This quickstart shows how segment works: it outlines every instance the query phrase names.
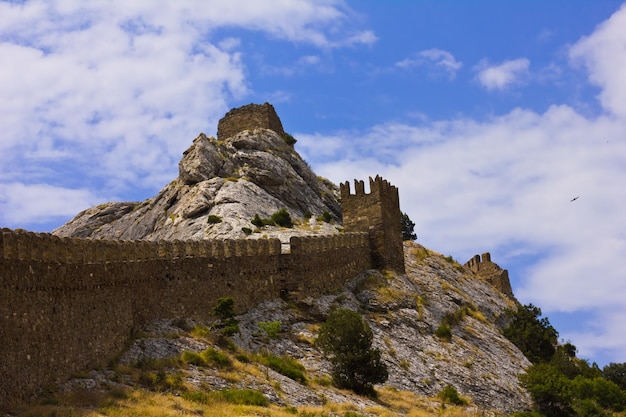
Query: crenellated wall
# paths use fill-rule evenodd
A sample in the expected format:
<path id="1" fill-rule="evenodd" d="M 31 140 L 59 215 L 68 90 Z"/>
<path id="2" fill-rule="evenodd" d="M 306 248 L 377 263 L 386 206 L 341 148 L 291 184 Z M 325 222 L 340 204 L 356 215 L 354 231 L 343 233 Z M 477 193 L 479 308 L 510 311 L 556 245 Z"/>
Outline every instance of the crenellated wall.
<path id="1" fill-rule="evenodd" d="M 208 319 L 219 297 L 233 296 L 238 310 L 245 310 L 263 301 L 278 297 L 302 298 L 337 291 L 349 279 L 370 268 L 389 268 L 404 273 L 401 221 L 397 189 L 378 176 L 370 181 L 371 193 L 365 194 L 363 181 L 357 183 L 356 195 L 351 195 L 348 183 L 341 185 L 343 215 L 346 232 L 332 236 L 291 237 L 287 253 L 281 253 L 281 242 L 277 239 L 207 240 L 197 241 L 127 241 L 62 238 L 50 234 L 0 228 L 0 406 L 29 399 L 47 387 L 67 379 L 74 373 L 105 365 L 120 353 L 134 331 L 152 319 L 188 317 Z M 237 128 L 235 116 L 231 128 Z M 269 123 L 275 122 L 269 113 Z"/>
<path id="2" fill-rule="evenodd" d="M 398 189 L 377 175 L 375 179 L 369 178 L 370 186 L 370 193 L 365 193 L 365 185 L 363 181 L 355 181 L 355 194 L 351 194 L 349 182 L 340 185 L 343 215 L 343 224 L 346 232 L 366 232 L 369 236 L 373 260 L 375 268 L 388 268 L 400 273 L 405 273 L 404 265 L 401 216 Z"/>
<path id="3" fill-rule="evenodd" d="M 478 255 L 474 255 L 465 265 L 470 270 L 484 279 L 501 292 L 513 300 L 515 300 L 507 270 L 501 268 L 496 264 L 492 262 L 490 253 L 487 252 L 482 254 L 482 257 Z"/>
<path id="4" fill-rule="evenodd" d="M 53 235 L 0 229 L 0 405 L 26 399 L 50 385 L 64 380 L 79 371 L 105 365 L 121 351 L 132 333 L 149 320 L 156 318 L 192 317 L 202 319 L 208 318 L 219 297 L 233 296 L 240 311 L 265 300 L 287 295 L 291 297 L 312 296 L 338 290 L 346 280 L 371 267 L 369 244 L 366 233 L 350 233 L 319 237 L 291 237 L 289 253 L 281 254 L 281 242 L 277 239 L 205 241 L 120 241 L 60 238 Z"/>

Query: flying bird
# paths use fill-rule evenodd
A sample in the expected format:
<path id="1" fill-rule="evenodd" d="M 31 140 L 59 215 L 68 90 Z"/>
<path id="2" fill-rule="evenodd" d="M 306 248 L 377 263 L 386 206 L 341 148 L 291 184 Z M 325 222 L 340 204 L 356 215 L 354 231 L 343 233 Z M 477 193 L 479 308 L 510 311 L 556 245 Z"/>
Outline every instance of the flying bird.
<path id="1" fill-rule="evenodd" d="M 578 196 L 574 197 L 574 198 L 569 201 L 572 202 L 578 199 L 580 197 Z"/>

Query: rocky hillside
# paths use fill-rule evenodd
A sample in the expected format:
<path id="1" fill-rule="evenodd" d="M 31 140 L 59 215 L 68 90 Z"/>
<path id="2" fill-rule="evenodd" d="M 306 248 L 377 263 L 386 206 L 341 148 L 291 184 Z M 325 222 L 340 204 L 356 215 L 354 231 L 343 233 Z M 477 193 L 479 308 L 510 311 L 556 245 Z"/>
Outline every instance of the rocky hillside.
<path id="1" fill-rule="evenodd" d="M 238 317 L 239 329 L 225 344 L 211 329 L 212 323 L 198 323 L 183 317 L 173 321 L 154 322 L 138 336 L 111 369 L 96 371 L 71 381 L 62 391 L 89 390 L 111 395 L 116 390 L 144 392 L 156 389 L 177 396 L 232 388 L 257 390 L 274 405 L 300 411 L 302 407 L 325 407 L 329 404 L 347 403 L 364 415 L 407 415 L 407 407 L 387 403 L 379 413 L 381 403 L 332 388 L 328 383 L 330 367 L 313 343 L 320 325 L 332 308 L 343 307 L 360 312 L 370 325 L 389 371 L 389 381 L 376 389 L 381 393 L 407 393 L 432 405 L 435 397 L 449 384 L 468 400 L 472 412 L 489 410 L 506 413 L 530 408 L 530 398 L 518 384 L 518 376 L 530 363 L 516 347 L 502 336 L 506 309 L 516 307 L 511 293 L 507 295 L 471 268 L 414 243 L 404 242 L 406 274 L 370 270 L 352 279 L 341 293 L 293 302 L 286 300 L 270 300 Z M 241 130 L 230 124 L 219 130 L 230 136 L 217 139 L 200 134 L 185 153 L 179 165 L 179 176 L 151 199 L 138 203 L 110 203 L 87 209 L 53 233 L 63 236 L 129 239 L 152 239 L 256 238 L 271 235 L 286 241 L 292 234 L 337 233 L 342 218 L 336 186 L 316 176 L 295 150 L 293 141 L 283 133 L 261 127 Z M 306 379 L 295 380 L 270 370 L 262 355 L 272 355 L 298 360 Z M 285 207 L 297 224 L 296 228 L 265 227 L 253 234 L 251 221 L 256 214 L 266 218 Z M 230 365 L 225 369 L 220 366 L 199 366 L 181 359 L 185 351 L 204 352 L 208 349 L 228 357 Z M 162 363 L 154 377 L 140 376 L 156 363 Z M 262 323 L 273 323 L 280 331 L 271 337 Z M 155 388 L 154 379 L 177 382 Z M 333 221 L 329 223 L 316 218 L 327 211 Z M 324 411 L 322 415 L 343 415 Z"/>
<path id="2" fill-rule="evenodd" d="M 155 197 L 142 202 L 118 202 L 102 204 L 79 213 L 74 219 L 54 231 L 59 236 L 78 237 L 157 240 L 223 238 L 246 238 L 243 228 L 255 229 L 251 222 L 256 214 L 267 219 L 275 212 L 285 208 L 299 225 L 292 234 L 311 232 L 311 226 L 330 234 L 337 231 L 326 223 L 316 223 L 315 218 L 326 212 L 336 221 L 340 221 L 341 211 L 337 198 L 337 186 L 324 179 L 318 177 L 285 139 L 270 129 L 257 128 L 243 131 L 221 140 L 201 134 L 196 138 L 179 163 L 179 177 L 164 187 Z M 270 235 L 282 236 L 279 229 L 267 228 L 263 234 L 255 233 L 252 238 Z M 309 212 L 312 220 L 308 222 Z"/>
<path id="3" fill-rule="evenodd" d="M 453 260 L 408 241 L 405 245 L 406 275 L 370 270 L 348 282 L 342 292 L 318 298 L 309 298 L 294 304 L 280 299 L 270 300 L 236 317 L 240 331 L 225 339 L 211 322 L 201 323 L 190 319 L 156 320 L 140 332 L 110 368 L 87 373 L 71 380 L 54 396 L 44 401 L 56 405 L 29 409 L 30 415 L 64 415 L 67 406 L 75 414 L 77 397 L 92 409 L 96 407 L 104 415 L 144 415 L 144 409 L 158 396 L 168 410 L 160 410 L 158 415 L 185 414 L 181 410 L 196 410 L 192 414 L 216 415 L 216 410 L 193 403 L 212 392 L 254 390 L 269 402 L 258 410 L 237 411 L 232 415 L 220 410 L 219 415 L 398 416 L 407 415 L 441 415 L 441 400 L 436 396 L 449 384 L 469 403 L 460 409 L 452 407 L 447 415 L 499 415 L 530 408 L 529 396 L 519 387 L 517 376 L 530 362 L 501 334 L 505 310 L 513 306 L 513 302 L 469 270 Z M 333 388 L 329 383 L 330 366 L 314 344 L 321 323 L 332 308 L 349 308 L 361 313 L 373 330 L 375 347 L 379 348 L 389 371 L 389 381 L 375 387 L 380 397 L 376 400 Z M 268 358 L 294 361 L 302 376 L 274 370 Z M 452 329 L 449 337 L 437 330 L 445 323 Z M 189 352 L 202 353 L 205 361 Z M 216 406 L 211 401 L 203 406 Z"/>

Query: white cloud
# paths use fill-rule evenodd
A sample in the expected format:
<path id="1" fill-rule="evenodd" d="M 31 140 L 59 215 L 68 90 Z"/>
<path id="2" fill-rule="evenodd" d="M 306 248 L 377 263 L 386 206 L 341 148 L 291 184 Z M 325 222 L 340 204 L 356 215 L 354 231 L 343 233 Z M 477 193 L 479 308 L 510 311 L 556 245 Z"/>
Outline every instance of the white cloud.
<path id="1" fill-rule="evenodd" d="M 86 189 L 70 189 L 43 184 L 7 183 L 9 184 L 0 184 L 0 203 L 3 208 L 0 218 L 1 222 L 15 223 L 19 224 L 23 222 L 42 223 L 61 218 L 70 218 L 78 214 L 77 209 L 84 209 L 105 201 Z"/>
<path id="2" fill-rule="evenodd" d="M 435 48 L 421 51 L 414 57 L 408 58 L 396 63 L 395 66 L 405 69 L 427 65 L 433 66 L 438 69 L 444 71 L 450 79 L 454 79 L 458 70 L 462 67 L 462 63 L 456 60 L 450 52 Z"/>
<path id="3" fill-rule="evenodd" d="M 617 353 L 626 349 L 626 333 L 617 333 L 613 327 L 626 312 L 623 301 L 626 287 L 620 265 L 626 249 L 626 221 L 622 208 L 626 195 L 622 179 L 626 177 L 624 132 L 626 128 L 626 120 L 606 116 L 587 118 L 566 105 L 551 107 L 543 113 L 520 109 L 480 122 L 469 118 L 425 123 L 416 126 L 392 123 L 374 126 L 363 132 L 347 132 L 339 135 L 306 137 L 302 140 L 308 158 L 318 173 L 336 182 L 379 174 L 399 187 L 401 207 L 415 222 L 419 241 L 428 247 L 453 256 L 463 262 L 476 253 L 491 251 L 493 260 L 508 268 L 521 256 L 537 258 L 531 266 L 518 264 L 520 279 L 514 283 L 515 293 L 522 302 L 540 305 L 548 317 L 551 312 L 574 313 L 585 311 L 590 313 L 575 332 L 561 331 L 561 338 L 573 340 L 584 355 L 598 354 L 602 338 L 616 337 L 614 349 L 602 352 L 618 359 Z M 601 322 L 595 321 L 599 314 L 606 318 Z"/>
<path id="4" fill-rule="evenodd" d="M 269 8 L 267 3 L 253 0 L 234 3 L 228 0 L 159 2 L 137 1 L 88 2 L 31 0 L 24 3 L 0 2 L 0 55 L 3 63 L 0 67 L 0 177 L 3 183 L 39 184 L 49 181 L 49 175 L 61 166 L 81 177 L 89 176 L 104 182 L 103 188 L 109 197 L 132 190 L 160 187 L 176 176 L 176 165 L 189 140 L 208 127 L 214 129 L 218 120 L 228 109 L 228 102 L 242 98 L 250 91 L 239 49 L 240 39 L 232 37 L 213 40 L 216 30 L 225 27 L 261 32 L 279 40 L 304 43 L 323 48 L 369 44 L 375 40 L 373 33 L 355 28 L 351 21 L 352 12 L 338 0 L 277 2 Z M 28 221 L 27 213 L 40 214 L 26 210 L 17 215 L 5 214 L 4 219 Z M 313 65 L 320 59 L 311 54 L 303 58 L 301 65 Z M 66 214 L 63 207 L 50 203 L 48 213 Z M 18 206 L 0 201 L 0 212 L 4 213 Z M 70 185 L 56 184 L 59 190 L 76 189 L 75 177 Z M 289 92 L 276 92 L 284 100 L 289 100 Z M 80 202 L 76 197 L 66 201 Z"/>
<path id="5" fill-rule="evenodd" d="M 601 103 L 605 109 L 621 117 L 626 117 L 626 70 L 626 52 L 626 3 L 621 8 L 595 30 L 593 34 L 580 40 L 570 50 L 570 56 L 572 60 L 582 62 L 588 70 L 590 81 L 601 88 L 600 99 Z"/>
<path id="6" fill-rule="evenodd" d="M 481 85 L 489 90 L 503 90 L 513 85 L 521 83 L 528 72 L 530 61 L 524 57 L 518 59 L 506 61 L 499 65 L 494 66 L 490 66 L 485 62 L 479 64 L 477 78 Z"/>

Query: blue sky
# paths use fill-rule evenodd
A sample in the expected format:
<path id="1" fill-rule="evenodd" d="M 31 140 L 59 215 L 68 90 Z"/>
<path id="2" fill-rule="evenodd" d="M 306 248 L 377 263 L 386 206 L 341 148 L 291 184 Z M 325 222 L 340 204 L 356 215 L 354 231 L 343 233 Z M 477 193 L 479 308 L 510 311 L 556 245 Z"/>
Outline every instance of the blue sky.
<path id="1" fill-rule="evenodd" d="M 317 173 L 337 182 L 381 174 L 399 187 L 402 208 L 415 222 L 419 243 L 464 262 L 476 253 L 491 252 L 493 260 L 509 270 L 518 300 L 540 306 L 561 334 L 579 348 L 579 355 L 601 364 L 626 361 L 626 275 L 622 266 L 626 249 L 626 219 L 623 208 L 626 193 L 626 4 L 610 0 L 494 1 L 253 1 L 136 1 L 84 2 L 75 0 L 9 2 L 0 0 L 0 226 L 50 232 L 87 207 L 109 201 L 138 201 L 151 197 L 176 176 L 178 160 L 200 131 L 214 136 L 218 121 L 231 107 L 268 101 L 275 106 L 285 128 L 299 140 L 295 147 Z"/>

